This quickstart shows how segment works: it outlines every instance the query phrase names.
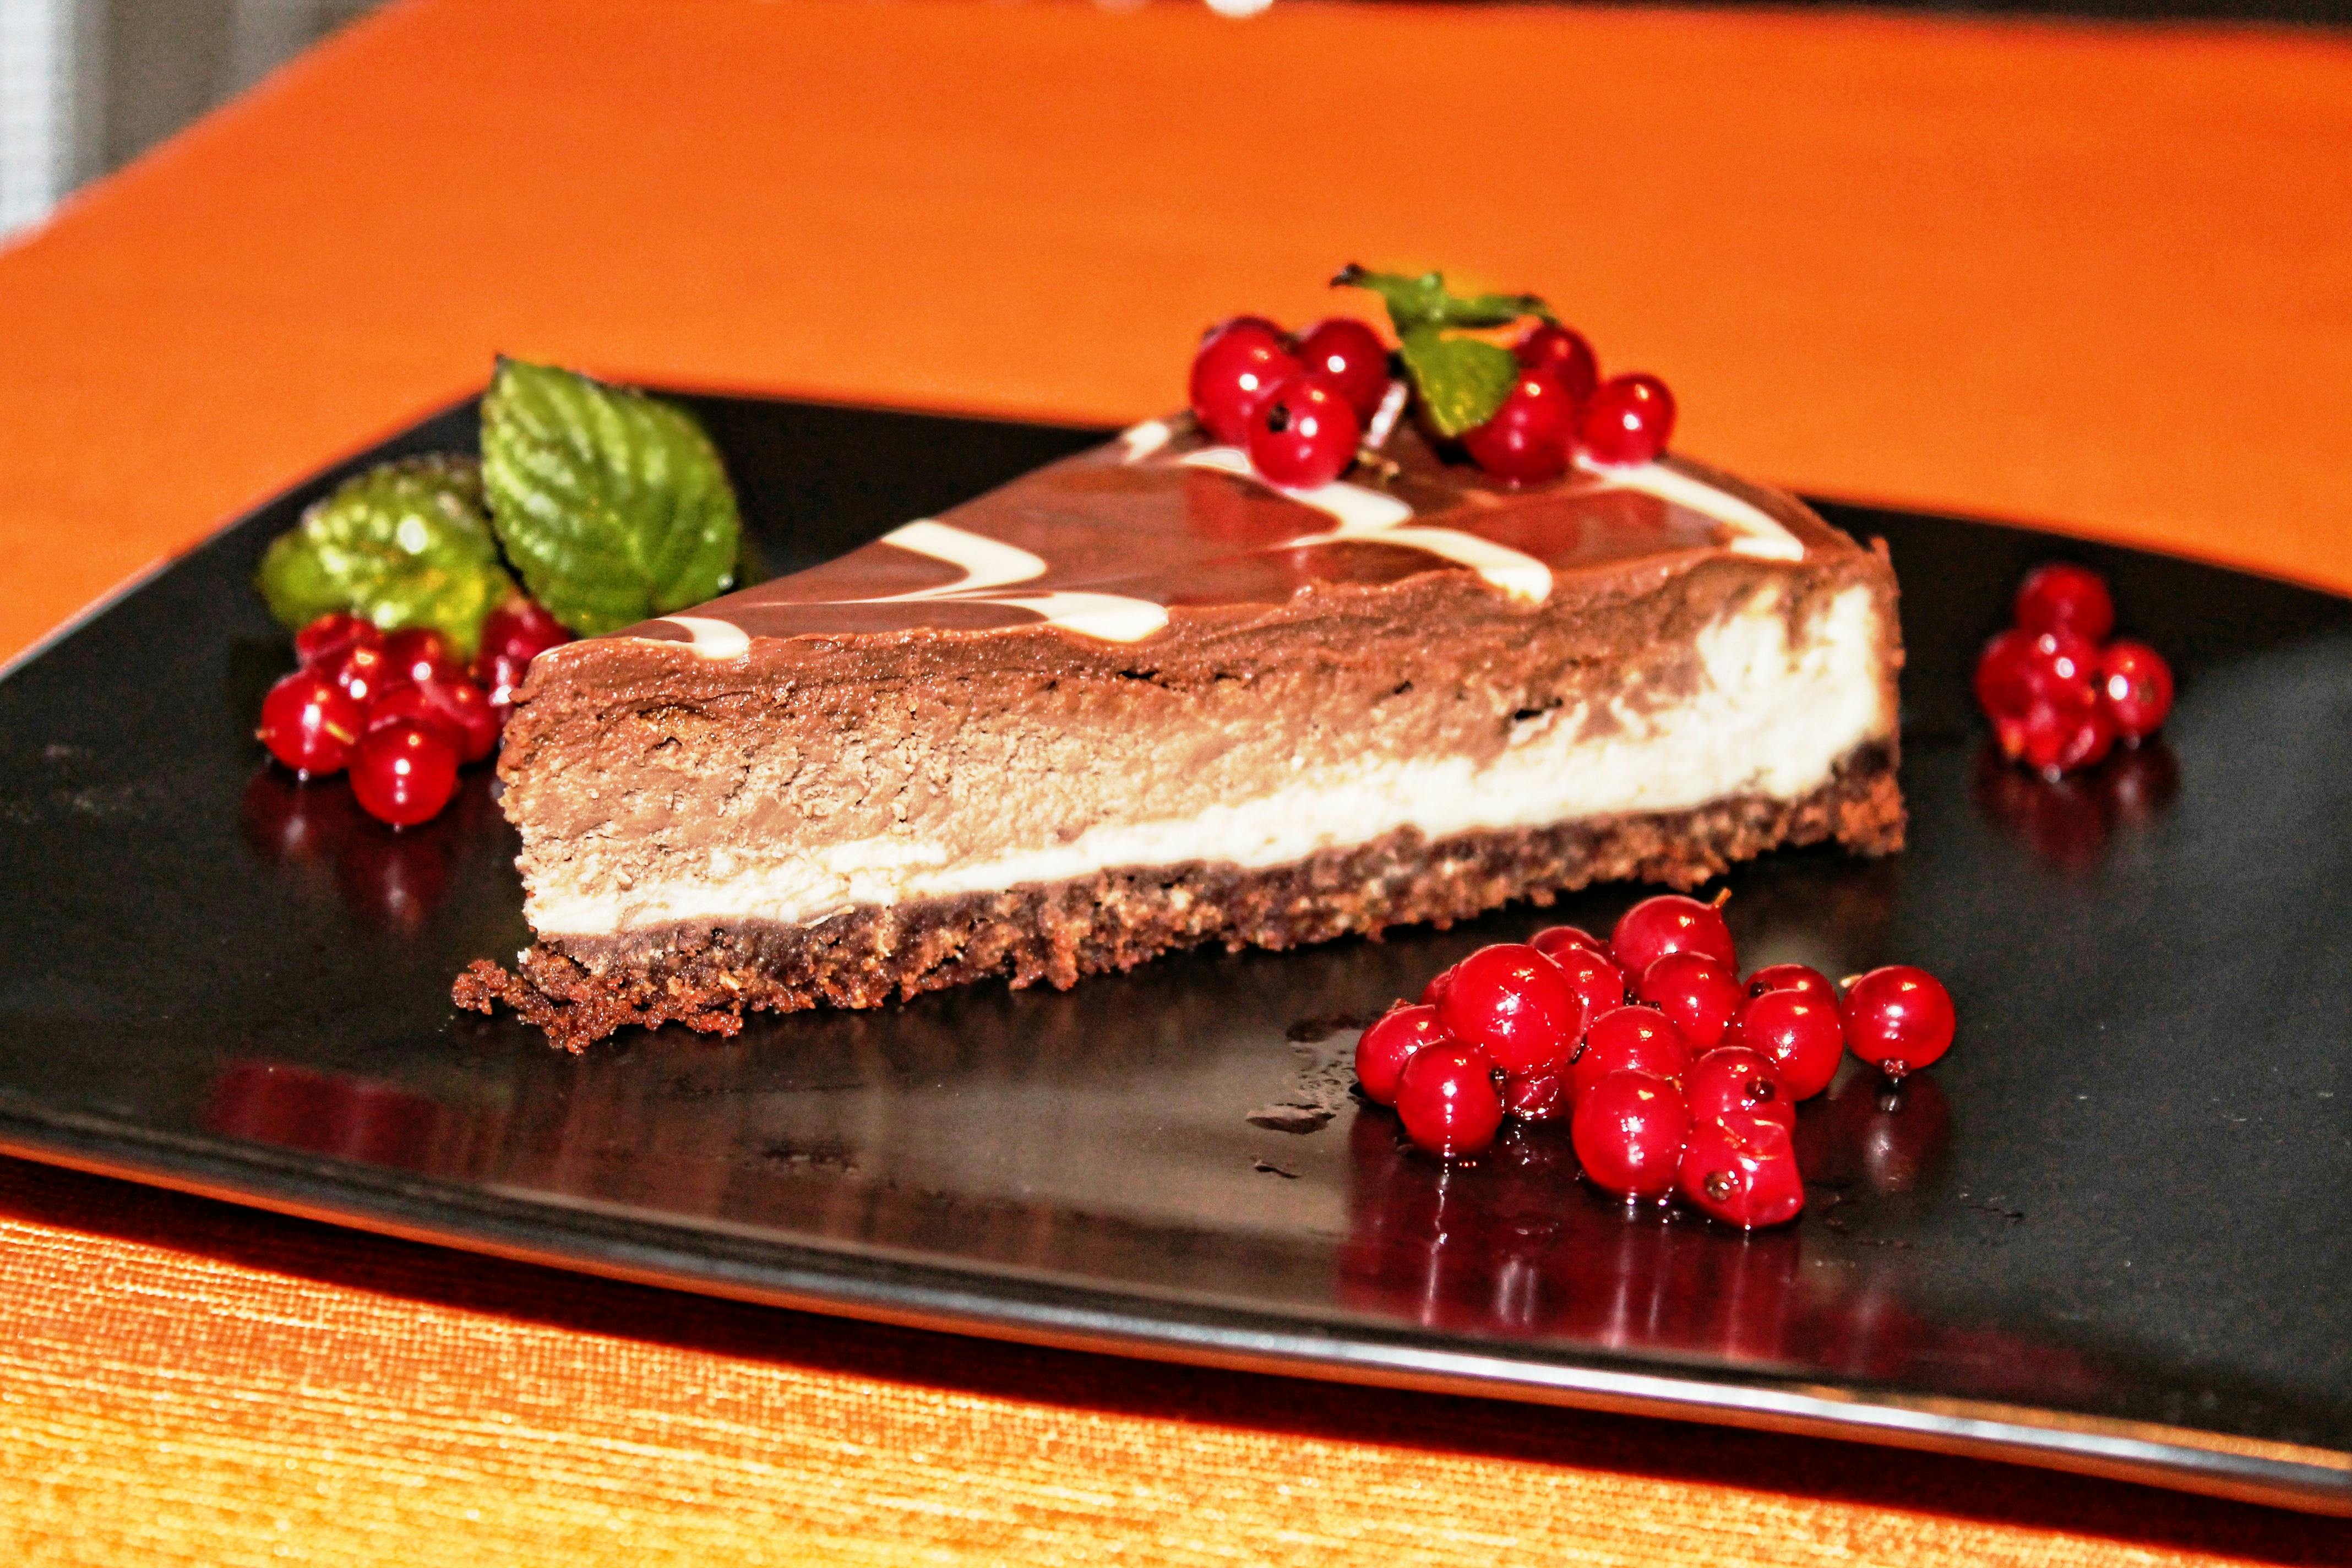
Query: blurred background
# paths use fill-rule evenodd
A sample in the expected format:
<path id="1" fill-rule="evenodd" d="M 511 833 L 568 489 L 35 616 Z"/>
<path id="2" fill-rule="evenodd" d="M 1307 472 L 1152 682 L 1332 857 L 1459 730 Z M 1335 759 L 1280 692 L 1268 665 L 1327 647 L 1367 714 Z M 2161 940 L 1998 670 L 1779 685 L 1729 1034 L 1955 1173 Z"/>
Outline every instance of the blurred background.
<path id="1" fill-rule="evenodd" d="M 386 0 L 0 0 L 0 238 L 37 221 L 75 187 L 125 163 L 209 109 L 252 86 L 280 64 Z M 2352 0 L 1922 0 L 1905 8 L 1949 12 L 2031 12 L 2116 18 L 2222 18 L 2304 25 L 2352 26 Z M 1271 0 L 1208 0 L 1213 8 L 1239 16 L 1263 9 Z"/>

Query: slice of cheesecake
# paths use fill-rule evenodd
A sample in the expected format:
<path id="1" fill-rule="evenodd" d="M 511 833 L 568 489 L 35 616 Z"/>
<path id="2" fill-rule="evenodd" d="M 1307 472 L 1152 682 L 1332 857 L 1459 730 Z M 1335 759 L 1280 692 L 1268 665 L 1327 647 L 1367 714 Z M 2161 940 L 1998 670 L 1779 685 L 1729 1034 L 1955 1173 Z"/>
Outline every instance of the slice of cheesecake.
<path id="1" fill-rule="evenodd" d="M 1790 498 L 1676 458 L 1514 490 L 1440 458 L 1407 425 L 1377 475 L 1304 491 L 1276 489 L 1183 422 L 1153 422 L 820 567 L 540 657 L 520 693 L 499 766 L 536 938 L 514 974 L 480 962 L 457 983 L 457 1001 L 486 1011 L 501 998 L 572 1048 L 629 1023 L 733 1031 L 745 1009 L 868 1005 L 990 976 L 1063 985 L 1199 942 L 1284 948 L 1410 921 L 1444 922 L 1605 879 L 1689 886 L 1776 845 L 1832 840 L 1869 855 L 1898 848 L 1895 585 L 1889 566 Z"/>

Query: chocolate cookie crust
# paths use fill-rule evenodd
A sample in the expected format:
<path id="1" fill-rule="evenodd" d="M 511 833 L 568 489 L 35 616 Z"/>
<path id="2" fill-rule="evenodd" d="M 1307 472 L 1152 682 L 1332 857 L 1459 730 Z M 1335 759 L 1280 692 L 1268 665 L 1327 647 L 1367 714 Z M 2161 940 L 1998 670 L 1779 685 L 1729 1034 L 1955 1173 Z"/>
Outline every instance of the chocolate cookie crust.
<path id="1" fill-rule="evenodd" d="M 1518 900 L 1547 906 L 1559 894 L 1597 881 L 1636 879 L 1687 888 L 1774 847 L 1835 841 L 1853 852 L 1879 856 L 1902 847 L 1904 822 L 1893 746 L 1868 745 L 1844 758 L 1826 786 L 1796 802 L 1742 796 L 1681 812 L 1593 818 L 1540 829 L 1466 834 L 1431 843 L 1412 829 L 1263 870 L 1213 863 L 1113 869 L 1084 878 L 887 907 L 860 907 L 819 925 L 684 925 L 608 937 L 541 942 L 521 956 L 517 973 L 478 960 L 453 984 L 456 1005 L 488 1014 L 501 1001 L 574 1053 L 625 1026 L 676 1024 L 732 1036 L 748 1011 L 795 1012 L 819 1005 L 867 1008 L 929 991 L 1003 975 L 1017 989 L 1042 981 L 1066 990 L 1086 974 L 1124 970 L 1176 949 L 1211 942 L 1282 949 L 1412 923 L 1448 924 Z"/>

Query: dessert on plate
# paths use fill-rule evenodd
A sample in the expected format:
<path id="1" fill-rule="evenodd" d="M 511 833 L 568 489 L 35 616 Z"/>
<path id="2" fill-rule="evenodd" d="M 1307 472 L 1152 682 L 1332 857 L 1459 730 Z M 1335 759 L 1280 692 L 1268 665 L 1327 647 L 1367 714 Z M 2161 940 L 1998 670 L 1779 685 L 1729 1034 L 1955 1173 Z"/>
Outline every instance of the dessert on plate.
<path id="1" fill-rule="evenodd" d="M 1391 297 L 1405 376 L 1369 331 L 1296 371 L 1303 343 L 1248 320 L 1223 329 L 1267 351 L 1195 368 L 1193 405 L 809 570 L 541 653 L 518 692 L 499 767 L 536 941 L 511 973 L 480 962 L 457 985 L 463 1005 L 505 1002 L 572 1047 L 631 1023 L 732 1030 L 746 1009 L 869 1005 L 988 976 L 1062 985 L 1198 942 L 1284 948 L 1407 922 L 1448 921 L 1606 879 L 1691 885 L 1774 846 L 1832 841 L 1866 855 L 1900 847 L 1895 678 L 1901 657 L 1891 568 L 1789 496 L 1663 451 L 1664 393 L 1598 383 L 1538 319 L 1485 400 L 1447 382 L 1444 349 L 1490 320 L 1416 320 Z"/>

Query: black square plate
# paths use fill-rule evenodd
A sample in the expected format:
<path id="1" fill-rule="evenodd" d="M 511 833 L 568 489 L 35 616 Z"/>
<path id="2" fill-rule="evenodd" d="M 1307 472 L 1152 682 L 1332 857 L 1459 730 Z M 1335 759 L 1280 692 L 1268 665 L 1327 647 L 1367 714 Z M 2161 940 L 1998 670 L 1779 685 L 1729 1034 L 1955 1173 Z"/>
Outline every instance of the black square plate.
<path id="1" fill-rule="evenodd" d="M 453 1246 L 816 1310 L 1122 1353 L 1660 1414 L 1987 1455 L 2352 1513 L 2352 1094 L 2345 979 L 2352 965 L 2352 602 L 2229 572 L 1968 521 L 1826 507 L 1850 531 L 1885 537 L 1906 590 L 1906 770 L 1914 847 L 1883 863 L 1785 852 L 1737 873 L 1728 914 L 1748 963 L 1801 960 L 1836 976 L 1900 957 L 1945 976 L 1964 1016 L 1960 1044 L 1892 1110 L 1854 1069 L 1800 1119 L 1812 1202 L 1798 1226 L 1746 1238 L 1691 1219 L 1632 1221 L 1579 1184 L 1561 1135 L 1528 1130 L 1477 1168 L 1447 1171 L 1399 1149 L 1391 1120 L 1345 1095 L 1354 1025 L 1469 949 L 1563 918 L 1604 930 L 1636 890 L 1615 887 L 1459 928 L 1285 954 L 1194 952 L 1059 994 L 983 985 L 879 1011 L 761 1020 L 731 1043 L 639 1030 L 570 1058 L 516 1024 L 454 1012 L 447 983 L 467 960 L 524 946 L 513 843 L 479 769 L 442 819 L 396 836 L 361 816 L 340 781 L 297 787 L 249 738 L 260 695 L 291 657 L 247 583 L 264 543 L 341 474 L 387 455 L 473 446 L 474 412 L 459 408 L 289 492 L 20 662 L 0 685 L 0 1143 L 6 1152 Z M 807 565 L 1097 437 L 1092 432 L 750 400 L 700 399 L 772 568 Z M 2024 567 L 2059 551 L 2108 573 L 2131 628 L 2175 659 L 2184 693 L 2164 742 L 2053 786 L 1990 760 L 1968 691 L 1970 661 Z"/>

